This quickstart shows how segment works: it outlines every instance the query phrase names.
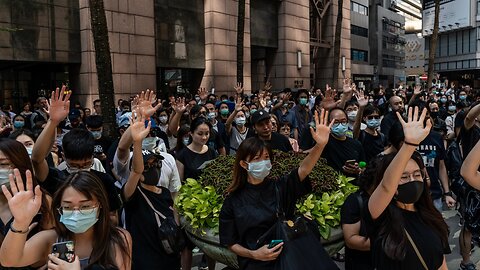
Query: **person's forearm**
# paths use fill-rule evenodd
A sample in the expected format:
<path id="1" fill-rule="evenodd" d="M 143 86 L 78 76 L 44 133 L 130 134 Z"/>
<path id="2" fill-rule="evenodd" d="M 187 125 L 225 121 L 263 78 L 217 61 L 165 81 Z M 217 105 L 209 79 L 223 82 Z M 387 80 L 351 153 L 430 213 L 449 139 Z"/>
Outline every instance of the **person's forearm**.
<path id="1" fill-rule="evenodd" d="M 230 135 L 232 127 L 232 124 L 238 112 L 235 110 L 234 110 L 227 119 L 225 124 L 225 128 L 228 135 Z"/>
<path id="2" fill-rule="evenodd" d="M 123 163 L 124 163 L 128 160 L 130 153 L 130 148 L 133 142 L 130 126 L 123 134 L 120 139 L 118 144 L 117 151 L 117 156 L 119 160 Z"/>
<path id="3" fill-rule="evenodd" d="M 346 95 L 344 93 L 341 98 L 339 103 L 338 103 L 337 107 L 344 109 L 345 109 L 345 104 L 349 101 L 350 101 L 353 95 L 353 92 L 350 93 Z"/>
<path id="4" fill-rule="evenodd" d="M 294 139 L 298 141 L 298 136 L 299 138 L 298 133 L 298 128 L 294 128 L 293 135 L 294 135 Z"/>
<path id="5" fill-rule="evenodd" d="M 416 99 L 418 95 L 416 94 L 412 94 L 412 96 L 409 101 L 408 104 L 410 106 L 413 104 Z"/>
<path id="6" fill-rule="evenodd" d="M 42 131 L 37 139 L 32 151 L 32 163 L 37 164 L 43 162 L 50 152 L 53 146 L 54 141 L 56 137 L 56 128 L 59 123 L 56 123 L 48 119 L 46 126 Z"/>
<path id="7" fill-rule="evenodd" d="M 235 244 L 231 246 L 230 245 L 229 249 L 238 256 L 246 258 L 254 259 L 255 261 L 254 251 L 248 249 L 244 247 L 239 244 Z"/>
<path id="8" fill-rule="evenodd" d="M 443 189 L 444 193 L 446 193 L 450 191 L 450 186 L 447 171 L 446 166 L 444 160 L 440 160 L 439 165 L 439 176 Z"/>
<path id="9" fill-rule="evenodd" d="M 480 140 L 470 152 L 463 162 L 461 169 L 461 174 L 464 179 L 473 187 L 479 190 L 480 186 L 480 175 L 478 171 L 479 166 L 480 162 Z"/>
<path id="10" fill-rule="evenodd" d="M 465 118 L 464 123 L 464 127 L 468 130 L 473 127 L 474 123 L 475 123 L 475 119 L 479 116 L 480 112 L 480 104 L 479 104 L 475 106 L 470 110 Z"/>
<path id="11" fill-rule="evenodd" d="M 358 110 L 355 121 L 353 127 L 353 138 L 358 140 L 360 132 L 361 124 L 362 119 L 364 110 L 365 108 L 364 106 L 360 106 L 360 107 Z"/>
<path id="12" fill-rule="evenodd" d="M 178 131 L 182 114 L 176 112 L 172 118 L 169 124 L 169 126 L 168 128 L 170 132 L 173 136 L 177 136 Z"/>
<path id="13" fill-rule="evenodd" d="M 368 237 L 366 237 L 358 235 L 354 235 L 347 239 L 346 239 L 345 243 L 349 248 L 362 251 L 369 251 L 370 249 L 370 241 Z"/>
<path id="14" fill-rule="evenodd" d="M 125 199 L 128 200 L 133 194 L 134 193 L 144 169 L 143 159 L 142 155 L 141 142 L 135 142 L 134 145 L 133 149 L 132 166 L 129 177 L 123 189 L 123 194 Z"/>
<path id="15" fill-rule="evenodd" d="M 310 173 L 314 167 L 321 155 L 325 147 L 325 145 L 321 145 L 317 143 L 311 150 L 309 154 L 302 161 L 298 170 L 300 181 L 303 181 Z"/>
<path id="16" fill-rule="evenodd" d="M 0 250 L 0 264 L 5 267 L 14 267 L 25 266 L 21 265 L 24 255 L 24 249 L 28 233 L 23 234 L 19 233 L 8 232 L 5 237 L 2 243 Z M 16 224 L 14 220 L 11 226 L 12 226 L 17 230 L 23 230 L 21 231 L 28 230 L 29 224 Z"/>

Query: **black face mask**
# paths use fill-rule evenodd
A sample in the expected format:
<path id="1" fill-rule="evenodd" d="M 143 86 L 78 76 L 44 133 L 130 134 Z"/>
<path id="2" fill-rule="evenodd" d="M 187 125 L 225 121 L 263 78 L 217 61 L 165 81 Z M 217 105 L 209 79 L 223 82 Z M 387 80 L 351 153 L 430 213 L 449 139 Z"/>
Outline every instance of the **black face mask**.
<path id="1" fill-rule="evenodd" d="M 146 185 L 155 186 L 157 186 L 158 183 L 160 178 L 161 172 L 161 167 L 151 167 L 143 171 L 144 180 L 142 183 Z"/>
<path id="2" fill-rule="evenodd" d="M 431 112 L 430 115 L 433 119 L 436 119 L 438 117 L 439 113 L 440 112 Z"/>
<path id="3" fill-rule="evenodd" d="M 403 203 L 408 204 L 414 203 L 417 202 L 423 192 L 424 187 L 424 183 L 421 181 L 412 181 L 405 184 L 399 185 L 397 189 L 398 193 L 395 197 L 396 200 Z"/>

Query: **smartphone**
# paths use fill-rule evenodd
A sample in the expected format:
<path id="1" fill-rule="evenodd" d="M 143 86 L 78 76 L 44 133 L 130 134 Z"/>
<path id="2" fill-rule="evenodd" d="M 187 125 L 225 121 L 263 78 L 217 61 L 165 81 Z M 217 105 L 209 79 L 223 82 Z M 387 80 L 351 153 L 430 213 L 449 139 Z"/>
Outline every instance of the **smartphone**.
<path id="1" fill-rule="evenodd" d="M 356 160 L 347 160 L 346 163 L 350 165 L 354 166 L 356 162 Z"/>
<path id="2" fill-rule="evenodd" d="M 271 240 L 270 244 L 268 246 L 269 250 L 270 249 L 274 247 L 283 242 L 283 240 Z"/>
<path id="3" fill-rule="evenodd" d="M 74 261 L 75 259 L 74 246 L 74 242 L 72 241 L 64 241 L 66 242 L 61 242 L 53 244 L 52 247 L 52 253 L 59 258 L 70 263 Z"/>

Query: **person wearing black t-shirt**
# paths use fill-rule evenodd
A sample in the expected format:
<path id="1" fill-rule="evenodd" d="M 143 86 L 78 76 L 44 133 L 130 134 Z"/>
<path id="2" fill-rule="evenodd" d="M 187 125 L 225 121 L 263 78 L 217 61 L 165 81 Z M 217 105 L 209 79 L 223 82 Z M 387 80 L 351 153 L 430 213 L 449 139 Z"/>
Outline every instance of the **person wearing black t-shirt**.
<path id="1" fill-rule="evenodd" d="M 345 136 L 348 129 L 348 120 L 346 112 L 339 108 L 335 108 L 330 111 L 330 119 L 333 123 L 330 134 L 330 139 L 321 156 L 326 159 L 329 166 L 338 171 L 344 173 L 348 176 L 357 177 L 360 171 L 358 164 L 361 161 L 365 161 L 365 157 L 363 148 L 359 141 Z"/>
<path id="2" fill-rule="evenodd" d="M 413 108 L 409 108 L 407 123 L 402 119 L 400 113 L 396 113 L 403 127 L 405 139 L 403 144 L 397 153 L 384 156 L 379 162 L 377 177 L 382 178 L 375 180 L 380 182 L 373 192 L 367 204 L 365 219 L 370 240 L 374 267 L 378 269 L 408 270 L 413 269 L 447 269 L 445 254 L 450 253 L 448 241 L 448 227 L 441 214 L 433 205 L 425 179 L 423 159 L 416 149 L 429 133 L 432 126 L 430 119 L 425 122 L 427 112 L 425 108 L 420 116 L 417 106 L 414 113 Z"/>
<path id="3" fill-rule="evenodd" d="M 267 142 L 256 137 L 249 138 L 242 142 L 237 152 L 237 158 L 234 167 L 234 175 L 219 216 L 219 229 L 220 243 L 238 255 L 240 269 L 252 269 L 259 270 L 274 269 L 276 261 L 282 254 L 284 245 L 288 248 L 288 242 L 283 242 L 269 249 L 269 244 L 272 238 L 266 239 L 266 242 L 258 243 L 259 238 L 266 233 L 277 222 L 276 209 L 277 202 L 276 189 L 278 189 L 279 205 L 284 211 L 287 218 L 292 218 L 295 207 L 296 199 L 312 191 L 308 176 L 318 160 L 329 138 L 328 114 L 322 110 L 321 117 L 316 116 L 316 130 L 311 132 L 316 144 L 297 169 L 292 170 L 289 174 L 282 176 L 278 179 L 267 178 L 272 168 L 271 161 L 272 154 L 270 146 Z M 319 258 L 303 257 L 309 263 Z M 325 262 L 325 269 L 330 269 Z"/>
<path id="4" fill-rule="evenodd" d="M 288 139 L 284 136 L 276 132 L 272 132 L 272 126 L 271 117 L 269 113 L 263 110 L 259 110 L 251 115 L 251 120 L 253 129 L 257 137 L 268 143 L 273 150 L 279 150 L 283 152 L 292 152 L 293 149 Z M 248 137 L 254 136 L 252 131 Z"/>
<path id="5" fill-rule="evenodd" d="M 387 145 L 386 137 L 381 133 L 379 129 L 380 123 L 380 111 L 378 108 L 371 105 L 367 105 L 368 101 L 361 93 L 358 98 L 359 108 L 356 119 L 354 124 L 353 133 L 354 138 L 359 140 L 362 145 L 364 150 L 367 163 L 373 158 L 383 151 Z M 367 126 L 364 130 L 360 130 L 361 119 L 366 123 Z"/>

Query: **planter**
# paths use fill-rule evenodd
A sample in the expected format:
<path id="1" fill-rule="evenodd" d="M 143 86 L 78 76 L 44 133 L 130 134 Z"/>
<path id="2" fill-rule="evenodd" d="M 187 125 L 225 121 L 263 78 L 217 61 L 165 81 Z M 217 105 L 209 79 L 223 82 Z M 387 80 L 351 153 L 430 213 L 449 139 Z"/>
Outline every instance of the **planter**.
<path id="1" fill-rule="evenodd" d="M 232 268 L 237 269 L 239 268 L 237 258 L 235 254 L 225 247 L 220 245 L 219 236 L 215 234 L 209 229 L 204 230 L 204 234 L 200 233 L 200 231 L 193 229 L 182 217 L 181 222 L 185 229 L 190 240 L 207 255 L 211 258 Z M 342 229 L 338 228 L 332 228 L 330 238 L 326 240 L 322 239 L 322 243 L 326 251 L 331 255 L 336 254 L 344 245 Z"/>

